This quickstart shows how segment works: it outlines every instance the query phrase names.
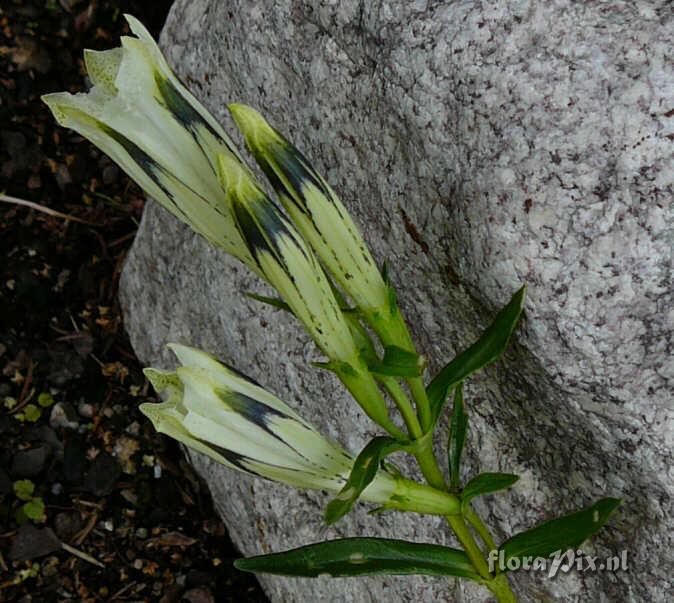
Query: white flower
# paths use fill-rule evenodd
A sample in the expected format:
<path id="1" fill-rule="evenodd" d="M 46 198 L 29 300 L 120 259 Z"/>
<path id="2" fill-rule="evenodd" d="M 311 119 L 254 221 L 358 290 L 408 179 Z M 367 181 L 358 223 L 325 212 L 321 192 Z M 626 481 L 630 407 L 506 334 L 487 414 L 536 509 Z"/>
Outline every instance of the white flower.
<path id="1" fill-rule="evenodd" d="M 141 404 L 140 410 L 150 419 L 157 430 L 235 470 L 302 488 L 324 490 L 336 493 L 342 489 L 352 469 L 354 459 L 339 446 L 325 438 L 282 401 L 236 371 L 227 367 L 205 352 L 182 345 L 172 344 L 171 348 L 183 365 L 174 372 L 164 372 L 147 368 L 145 373 L 157 391 L 166 393 L 166 402 Z M 436 514 L 446 514 L 456 510 L 457 498 L 381 469 L 360 498 L 391 508 Z"/>
<path id="2" fill-rule="evenodd" d="M 89 92 L 74 95 L 64 92 L 45 95 L 43 99 L 61 125 L 73 129 L 88 139 L 111 157 L 152 197 L 208 240 L 248 264 L 253 265 L 249 254 L 238 233 L 218 181 L 216 159 L 219 153 L 239 157 L 234 145 L 219 124 L 174 75 L 153 39 L 142 24 L 131 15 L 126 18 L 135 37 L 121 37 L 121 48 L 104 51 L 85 50 L 85 64 L 93 86 Z"/>

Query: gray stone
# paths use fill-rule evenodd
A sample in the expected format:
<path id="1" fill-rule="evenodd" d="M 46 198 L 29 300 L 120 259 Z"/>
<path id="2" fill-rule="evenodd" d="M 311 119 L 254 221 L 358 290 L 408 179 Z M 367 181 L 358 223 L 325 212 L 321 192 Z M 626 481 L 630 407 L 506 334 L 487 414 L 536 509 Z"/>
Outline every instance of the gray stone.
<path id="1" fill-rule="evenodd" d="M 628 549 L 628 572 L 565 573 L 552 580 L 537 572 L 519 572 L 511 581 L 522 600 L 671 601 L 673 445 L 672 406 L 672 197 L 674 82 L 671 59 L 672 13 L 669 3 L 411 2 L 327 2 L 178 0 L 161 37 L 170 62 L 195 93 L 228 128 L 225 102 L 245 102 L 259 109 L 307 154 L 343 197 L 378 259 L 388 261 L 417 341 L 433 371 L 471 340 L 522 282 L 529 285 L 525 319 L 505 360 L 470 382 L 467 396 L 471 418 L 469 469 L 518 472 L 523 478 L 510 493 L 488 498 L 478 504 L 500 539 L 607 495 L 625 498 L 620 513 L 583 549 L 601 557 Z M 306 366 L 319 356 L 290 317 L 246 299 L 244 291 L 268 292 L 247 270 L 209 246 L 154 204 L 149 203 L 120 284 L 127 326 L 138 357 L 149 365 L 173 366 L 164 344 L 175 340 L 209 349 L 268 386 L 328 434 L 356 452 L 375 431 L 331 377 Z M 192 460 L 210 484 L 217 505 L 235 541 L 246 555 L 279 550 L 342 535 L 380 535 L 451 544 L 453 539 L 440 521 L 398 514 L 368 516 L 362 507 L 330 529 L 320 519 L 328 498 L 233 474 L 194 454 Z M 262 584 L 274 601 L 433 601 L 453 599 L 484 601 L 483 590 L 434 578 L 392 577 L 328 581 L 262 577 Z"/>

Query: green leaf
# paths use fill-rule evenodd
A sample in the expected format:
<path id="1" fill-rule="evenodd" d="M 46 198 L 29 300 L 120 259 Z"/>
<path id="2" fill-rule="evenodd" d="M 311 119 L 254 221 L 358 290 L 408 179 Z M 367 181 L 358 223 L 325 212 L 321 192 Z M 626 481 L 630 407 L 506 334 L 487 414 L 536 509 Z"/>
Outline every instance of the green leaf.
<path id="1" fill-rule="evenodd" d="M 498 314 L 492 323 L 472 346 L 459 354 L 439 372 L 429 385 L 427 391 L 434 420 L 437 420 L 448 393 L 451 389 L 470 375 L 493 362 L 503 353 L 521 316 L 525 297 L 526 286 L 522 286 L 509 302 Z"/>
<path id="2" fill-rule="evenodd" d="M 463 384 L 459 383 L 455 390 L 453 405 L 453 410 L 449 428 L 448 449 L 448 454 L 450 481 L 450 487 L 454 489 L 458 489 L 460 485 L 460 461 L 465 441 L 468 423 L 468 418 L 465 412 L 463 400 Z"/>
<path id="3" fill-rule="evenodd" d="M 372 538 L 347 538 L 314 544 L 279 553 L 236 560 L 234 564 L 238 569 L 250 572 L 302 577 L 330 576 L 335 577 L 392 574 L 396 575 L 417 574 L 440 576 L 456 576 L 481 581 L 480 577 L 475 571 L 466 554 L 462 551 L 432 544 L 413 543 L 399 540 Z"/>
<path id="4" fill-rule="evenodd" d="M 312 367 L 333 372 L 339 376 L 343 375 L 350 376 L 357 376 L 358 372 L 349 363 L 336 360 L 335 361 L 321 362 L 318 361 L 310 363 Z"/>
<path id="5" fill-rule="evenodd" d="M 370 371 L 381 375 L 407 377 L 418 377 L 422 375 L 425 364 L 423 357 L 411 351 L 406 350 L 397 346 L 386 346 L 384 356 L 381 362 L 377 362 L 371 363 L 368 367 Z"/>
<path id="6" fill-rule="evenodd" d="M 40 522 L 45 520 L 45 507 L 44 503 L 42 499 L 37 497 L 25 503 L 22 507 L 23 512 L 27 518 L 31 519 L 31 520 Z"/>
<path id="7" fill-rule="evenodd" d="M 603 498 L 585 509 L 557 519 L 549 521 L 529 530 L 516 535 L 503 543 L 499 548 L 504 551 L 506 563 L 509 558 L 537 557 L 546 557 L 558 551 L 564 551 L 577 548 L 604 525 L 614 511 L 621 503 L 621 499 L 611 498 Z"/>
<path id="8" fill-rule="evenodd" d="M 28 404 L 24 409 L 22 414 L 23 414 L 24 419 L 30 422 L 36 422 L 41 416 L 42 412 L 40 408 L 33 404 Z"/>
<path id="9" fill-rule="evenodd" d="M 374 479 L 379 468 L 381 460 L 388 454 L 404 449 L 404 445 L 390 437 L 381 436 L 373 439 L 364 447 L 355 460 L 353 467 L 345 485 L 342 489 L 328 504 L 325 511 L 325 520 L 328 525 L 333 524 L 350 511 L 354 504 L 365 489 Z"/>
<path id="10" fill-rule="evenodd" d="M 13 483 L 13 487 L 16 497 L 23 501 L 27 501 L 31 500 L 33 494 L 35 489 L 35 485 L 32 481 L 27 479 L 22 479 L 24 480 L 19 480 Z"/>
<path id="11" fill-rule="evenodd" d="M 463 508 L 469 504 L 470 500 L 478 496 L 494 492 L 508 488 L 518 481 L 519 477 L 515 474 L 495 473 L 483 473 L 476 476 L 469 481 L 463 489 L 461 495 Z"/>
<path id="12" fill-rule="evenodd" d="M 43 392 L 38 396 L 37 400 L 40 407 L 45 408 L 52 406 L 56 402 L 51 394 L 47 392 Z"/>

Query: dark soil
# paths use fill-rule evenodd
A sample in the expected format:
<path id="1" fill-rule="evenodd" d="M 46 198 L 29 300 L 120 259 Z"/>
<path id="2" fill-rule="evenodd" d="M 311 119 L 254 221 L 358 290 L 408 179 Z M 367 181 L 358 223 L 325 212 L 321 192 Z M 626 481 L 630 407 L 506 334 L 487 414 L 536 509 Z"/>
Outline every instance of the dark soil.
<path id="1" fill-rule="evenodd" d="M 105 156 L 76 134 L 58 127 L 39 98 L 43 93 L 85 88 L 82 48 L 113 48 L 127 28 L 121 14 L 129 12 L 140 18 L 156 37 L 172 2 L 166 0 L 115 2 L 104 0 L 5 0 L 0 6 L 0 192 L 71 216 L 69 220 L 5 200 L 0 205 L 0 601 L 192 601 L 265 601 L 264 595 L 252 576 L 233 570 L 232 559 L 238 556 L 213 508 L 207 489 L 186 463 L 176 443 L 156 434 L 137 408 L 140 403 L 154 398 L 126 337 L 116 296 L 118 277 L 143 209 L 144 194 Z"/>

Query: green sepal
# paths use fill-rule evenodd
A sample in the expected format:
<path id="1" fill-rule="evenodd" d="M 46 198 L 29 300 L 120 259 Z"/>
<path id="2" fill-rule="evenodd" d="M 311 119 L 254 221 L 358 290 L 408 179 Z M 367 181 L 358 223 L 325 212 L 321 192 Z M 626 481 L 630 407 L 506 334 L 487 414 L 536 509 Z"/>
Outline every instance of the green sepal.
<path id="1" fill-rule="evenodd" d="M 513 296 L 510 301 L 497 315 L 491 324 L 474 344 L 459 354 L 440 371 L 427 387 L 427 392 L 431 408 L 434 423 L 439 416 L 449 391 L 459 383 L 475 372 L 495 361 L 505 350 L 522 313 L 526 290 L 526 286 L 522 286 Z"/>
<path id="2" fill-rule="evenodd" d="M 328 504 L 325 511 L 325 520 L 328 525 L 335 523 L 349 512 L 366 487 L 374 480 L 381 462 L 386 455 L 405 449 L 405 445 L 391 437 L 382 436 L 373 438 L 361 451 L 354 462 L 352 469 L 344 487 Z"/>
<path id="3" fill-rule="evenodd" d="M 462 511 L 469 505 L 471 500 L 476 497 L 509 488 L 518 481 L 519 476 L 514 474 L 496 473 L 482 473 L 472 478 L 463 489 L 461 493 L 462 505 Z"/>
<path id="4" fill-rule="evenodd" d="M 369 370 L 374 373 L 387 376 L 408 377 L 421 377 L 426 363 L 424 358 L 413 352 L 394 345 L 386 346 L 383 359 L 368 365 Z"/>
<path id="5" fill-rule="evenodd" d="M 622 500 L 614 498 L 603 498 L 586 508 L 560 518 L 546 522 L 536 527 L 516 535 L 505 542 L 498 548 L 504 552 L 506 564 L 509 558 L 537 557 L 546 557 L 559 551 L 564 551 L 578 547 L 601 528 L 620 504 Z"/>
<path id="6" fill-rule="evenodd" d="M 245 295 L 250 298 L 254 300 L 288 312 L 292 313 L 290 306 L 284 301 L 281 298 L 265 296 L 250 292 L 246 292 Z"/>
<path id="7" fill-rule="evenodd" d="M 251 292 L 246 292 L 245 295 L 254 300 L 288 312 L 292 313 L 292 310 L 288 304 L 280 298 L 261 295 Z M 357 309 L 348 307 L 339 307 L 343 314 L 357 314 Z"/>
<path id="8" fill-rule="evenodd" d="M 455 390 L 453 404 L 453 410 L 449 428 L 448 445 L 448 463 L 451 489 L 458 490 L 460 486 L 460 463 L 466 436 L 468 424 L 468 418 L 465 412 L 463 397 L 463 384 L 459 383 Z"/>
<path id="9" fill-rule="evenodd" d="M 433 544 L 412 543 L 400 540 L 373 538 L 347 538 L 318 543 L 278 553 L 238 559 L 234 563 L 236 568 L 243 571 L 300 577 L 320 577 L 324 576 L 339 577 L 377 575 L 405 575 L 416 574 L 460 577 L 482 582 L 464 551 Z"/>
<path id="10" fill-rule="evenodd" d="M 316 361 L 310 363 L 313 367 L 333 372 L 338 375 L 357 376 L 358 374 L 357 370 L 350 365 L 348 362 L 336 361 L 320 362 Z"/>

